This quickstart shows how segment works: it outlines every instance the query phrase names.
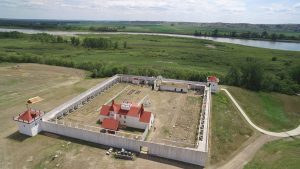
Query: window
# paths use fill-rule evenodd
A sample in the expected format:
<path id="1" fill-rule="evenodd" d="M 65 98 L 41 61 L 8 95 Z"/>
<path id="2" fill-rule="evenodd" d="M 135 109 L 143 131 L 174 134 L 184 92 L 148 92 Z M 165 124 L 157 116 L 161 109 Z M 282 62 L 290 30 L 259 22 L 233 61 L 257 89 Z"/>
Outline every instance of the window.
<path id="1" fill-rule="evenodd" d="M 124 121 L 124 124 L 126 124 L 126 121 Z"/>
<path id="2" fill-rule="evenodd" d="M 125 120 L 126 119 L 126 115 L 124 115 Z"/>
<path id="3" fill-rule="evenodd" d="M 121 118 L 122 117 L 120 113 L 119 118 Z"/>

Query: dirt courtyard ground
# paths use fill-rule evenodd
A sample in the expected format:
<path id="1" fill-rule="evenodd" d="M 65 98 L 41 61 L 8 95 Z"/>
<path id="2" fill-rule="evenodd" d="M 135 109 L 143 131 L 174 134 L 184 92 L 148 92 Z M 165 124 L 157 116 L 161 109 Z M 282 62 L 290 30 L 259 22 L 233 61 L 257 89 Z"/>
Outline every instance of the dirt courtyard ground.
<path id="1" fill-rule="evenodd" d="M 111 100 L 114 99 L 116 103 L 121 103 L 125 101 L 131 102 L 136 105 L 140 104 L 144 104 L 145 110 L 150 111 L 155 114 L 155 119 L 154 128 L 151 129 L 147 138 L 148 141 L 163 143 L 179 146 L 188 147 L 195 147 L 196 133 L 200 115 L 200 109 L 202 101 L 202 97 L 191 91 L 186 94 L 182 93 L 167 92 L 161 91 L 154 91 L 148 86 L 141 86 L 124 83 L 120 83 L 115 85 L 83 106 L 61 119 L 60 121 L 65 121 L 99 127 L 99 123 L 97 121 L 100 109 L 103 104 L 111 104 Z M 131 130 L 122 129 L 119 131 L 142 135 L 143 131 L 139 130 Z"/>
<path id="2" fill-rule="evenodd" d="M 186 147 L 194 147 L 195 145 L 197 127 L 199 122 L 200 116 L 201 107 L 202 99 L 199 95 L 195 95 L 195 93 L 191 91 L 186 94 L 180 93 L 157 91 L 159 92 L 154 91 L 149 97 L 151 101 L 151 105 L 149 108 L 150 111 L 154 112 L 155 116 L 156 116 L 154 126 L 156 128 L 152 128 L 148 137 L 147 136 L 147 140 L 151 141 Z"/>
<path id="3" fill-rule="evenodd" d="M 85 142 L 48 133 L 41 133 L 34 137 L 28 137 L 19 133 L 16 124 L 11 118 L 26 109 L 25 102 L 28 98 L 39 96 L 45 99 L 32 107 L 46 111 L 50 110 L 72 98 L 104 80 L 102 79 L 91 79 L 85 78 L 86 72 L 79 70 L 59 67 L 34 64 L 17 64 L 20 66 L 16 68 L 16 64 L 0 64 L 0 150 L 0 168 L 6 169 L 29 168 L 67 168 L 78 169 L 87 168 L 91 169 L 106 168 L 118 169 L 157 168 L 175 169 L 182 168 L 195 168 L 195 166 L 184 163 L 153 157 L 139 157 L 134 161 L 117 160 L 105 155 L 107 147 L 103 147 L 99 145 L 92 144 Z M 59 157 L 54 158 L 55 154 Z"/>

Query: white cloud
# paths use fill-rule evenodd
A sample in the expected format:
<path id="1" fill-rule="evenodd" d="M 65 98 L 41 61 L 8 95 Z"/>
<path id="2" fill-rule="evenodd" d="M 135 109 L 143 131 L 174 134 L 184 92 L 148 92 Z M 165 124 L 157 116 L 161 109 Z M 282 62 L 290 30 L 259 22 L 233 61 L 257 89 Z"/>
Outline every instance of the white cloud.
<path id="1" fill-rule="evenodd" d="M 300 8 L 300 3 L 298 3 L 293 6 L 295 8 Z"/>
<path id="2" fill-rule="evenodd" d="M 67 19 L 121 20 L 156 20 L 179 21 L 212 22 L 277 22 L 282 22 L 283 20 L 277 20 L 284 14 L 284 21 L 287 22 L 299 22 L 300 18 L 300 2 L 295 4 L 295 0 L 277 0 L 276 3 L 272 3 L 268 0 L 183 0 L 0 0 L 0 17 L 28 18 Z"/>

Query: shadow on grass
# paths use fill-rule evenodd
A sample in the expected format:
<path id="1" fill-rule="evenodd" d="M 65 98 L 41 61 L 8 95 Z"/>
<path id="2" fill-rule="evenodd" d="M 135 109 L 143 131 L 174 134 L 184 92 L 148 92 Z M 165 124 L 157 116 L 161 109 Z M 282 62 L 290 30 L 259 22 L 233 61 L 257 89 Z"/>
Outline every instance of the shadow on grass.
<path id="1" fill-rule="evenodd" d="M 7 136 L 6 138 L 12 140 L 20 142 L 22 142 L 31 137 L 26 135 L 25 135 L 21 133 L 18 131 L 15 132 Z"/>
<path id="2" fill-rule="evenodd" d="M 178 161 L 174 160 L 167 159 L 165 158 L 148 155 L 139 153 L 140 152 L 135 152 L 137 157 L 138 158 L 142 159 L 156 162 L 178 167 L 180 168 L 189 169 L 203 169 L 203 167 Z M 107 150 L 112 146 L 107 146 L 99 144 L 89 142 L 78 139 L 73 138 L 55 134 L 47 132 L 42 132 L 39 134 L 49 137 L 59 139 L 66 141 L 69 141 L 73 143 L 85 145 L 96 148 L 105 149 L 103 150 Z M 104 153 L 103 155 L 105 155 Z"/>

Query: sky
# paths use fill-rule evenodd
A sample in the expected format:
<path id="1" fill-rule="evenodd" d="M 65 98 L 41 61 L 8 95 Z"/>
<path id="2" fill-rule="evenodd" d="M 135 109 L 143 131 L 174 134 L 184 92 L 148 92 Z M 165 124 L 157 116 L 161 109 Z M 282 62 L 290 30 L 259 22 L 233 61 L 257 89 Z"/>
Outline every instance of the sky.
<path id="1" fill-rule="evenodd" d="M 300 24 L 300 0 L 0 0 L 0 18 L 35 19 L 47 19 L 70 20 L 102 20 L 147 21 L 174 21 L 197 22 L 215 22 L 238 23 L 256 23 L 273 24 L 296 23 Z"/>

